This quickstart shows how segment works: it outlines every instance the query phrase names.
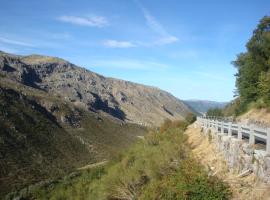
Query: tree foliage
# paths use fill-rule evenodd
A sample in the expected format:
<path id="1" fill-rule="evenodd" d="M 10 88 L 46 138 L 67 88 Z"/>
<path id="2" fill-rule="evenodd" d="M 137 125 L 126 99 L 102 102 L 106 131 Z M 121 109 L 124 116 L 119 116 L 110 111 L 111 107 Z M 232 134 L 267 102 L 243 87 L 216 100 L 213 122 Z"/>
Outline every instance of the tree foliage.
<path id="1" fill-rule="evenodd" d="M 209 109 L 206 114 L 206 116 L 211 117 L 223 117 L 224 116 L 222 110 L 223 109 L 216 108 L 212 108 L 214 109 Z"/>
<path id="2" fill-rule="evenodd" d="M 236 60 L 232 62 L 238 71 L 236 75 L 236 82 L 237 92 L 240 98 L 241 104 L 240 108 L 243 112 L 249 103 L 258 101 L 259 100 L 263 100 L 266 104 L 270 105 L 270 56 L 270 17 L 265 15 L 260 21 L 257 27 L 253 32 L 252 36 L 246 45 L 247 51 L 238 55 Z"/>

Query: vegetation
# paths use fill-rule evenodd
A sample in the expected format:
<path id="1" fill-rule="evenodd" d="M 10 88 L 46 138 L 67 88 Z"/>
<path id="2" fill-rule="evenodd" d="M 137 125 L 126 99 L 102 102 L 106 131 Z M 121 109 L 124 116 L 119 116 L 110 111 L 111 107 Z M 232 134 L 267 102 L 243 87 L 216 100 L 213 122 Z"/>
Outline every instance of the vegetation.
<path id="1" fill-rule="evenodd" d="M 196 121 L 196 115 L 195 115 L 192 113 L 188 113 L 185 119 L 187 122 L 191 124 Z"/>
<path id="2" fill-rule="evenodd" d="M 42 187 L 35 190 L 29 197 L 33 198 L 44 199 L 112 199 L 124 200 L 139 199 L 141 200 L 158 199 L 228 199 L 231 197 L 231 193 L 227 185 L 214 176 L 209 176 L 205 168 L 198 163 L 193 157 L 187 141 L 187 136 L 183 133 L 189 123 L 182 121 L 178 121 L 174 122 L 167 120 L 158 130 L 150 130 L 146 136 L 135 144 L 127 151 L 115 157 L 113 161 L 105 167 L 100 167 L 86 171 L 78 176 L 74 178 L 63 180 L 54 186 L 50 187 Z"/>
<path id="3" fill-rule="evenodd" d="M 62 177 L 79 167 L 105 159 L 109 159 L 120 151 L 126 148 L 132 144 L 137 140 L 137 135 L 144 135 L 146 132 L 145 128 L 134 124 L 122 123 L 104 116 L 91 112 L 87 112 L 62 101 L 55 97 L 51 96 L 46 93 L 26 86 L 5 83 L 0 79 L 0 130 L 0 170 L 0 198 L 8 193 L 19 190 L 29 185 L 37 183 L 41 184 L 48 181 Z"/>
<path id="4" fill-rule="evenodd" d="M 209 109 L 206 114 L 206 116 L 211 117 L 223 117 L 224 116 L 222 110 L 223 109 L 216 108 L 212 108 L 214 109 Z"/>
<path id="5" fill-rule="evenodd" d="M 239 54 L 236 59 L 233 63 L 238 71 L 236 75 L 236 79 L 237 95 L 239 95 L 239 106 L 235 111 L 237 115 L 247 110 L 252 102 L 256 102 L 255 106 L 266 107 L 270 107 L 270 17 L 265 15 L 261 20 L 257 27 L 254 31 L 252 36 L 248 42 L 246 46 L 247 48 L 247 52 Z"/>
<path id="6" fill-rule="evenodd" d="M 239 110 L 236 109 L 240 106 L 240 102 L 241 103 L 239 98 L 236 98 L 227 105 L 225 107 L 222 111 L 225 117 L 226 116 L 235 116 L 239 114 L 240 113 L 235 113 Z"/>
<path id="7" fill-rule="evenodd" d="M 66 176 L 61 179 L 54 181 L 49 181 L 41 183 L 42 184 L 32 185 L 27 188 L 25 188 L 19 192 L 11 193 L 4 198 L 8 200 L 13 199 L 16 197 L 20 197 L 17 199 L 50 199 L 54 200 L 67 199 L 87 199 L 85 195 L 88 191 L 88 187 L 95 179 L 100 179 L 103 174 L 104 176 L 105 170 L 104 166 L 97 166 L 97 167 L 80 171 L 74 172 Z"/>

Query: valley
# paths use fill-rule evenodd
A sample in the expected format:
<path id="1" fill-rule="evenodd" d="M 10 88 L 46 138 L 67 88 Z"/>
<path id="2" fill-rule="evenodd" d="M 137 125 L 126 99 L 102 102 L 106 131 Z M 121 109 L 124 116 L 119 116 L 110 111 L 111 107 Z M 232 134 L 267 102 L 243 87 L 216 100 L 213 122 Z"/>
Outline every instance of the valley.
<path id="1" fill-rule="evenodd" d="M 23 188 L 28 185 L 59 178 L 71 172 L 75 169 L 113 157 L 120 151 L 128 147 L 146 133 L 147 128 L 160 123 L 166 119 L 183 119 L 191 112 L 185 104 L 171 95 L 159 89 L 114 79 L 109 79 L 75 66 L 61 59 L 43 56 L 20 56 L 2 53 L 0 55 L 0 101 L 1 151 L 1 169 L 0 173 L 1 183 L 0 191 L 1 195 Z"/>
<path id="2" fill-rule="evenodd" d="M 269 0 L 251 1 L 179 1 L 175 0 L 163 1 L 148 0 L 118 1 L 52 1 L 2 1 L 0 9 L 0 200 L 187 200 L 270 200 L 270 31 Z"/>

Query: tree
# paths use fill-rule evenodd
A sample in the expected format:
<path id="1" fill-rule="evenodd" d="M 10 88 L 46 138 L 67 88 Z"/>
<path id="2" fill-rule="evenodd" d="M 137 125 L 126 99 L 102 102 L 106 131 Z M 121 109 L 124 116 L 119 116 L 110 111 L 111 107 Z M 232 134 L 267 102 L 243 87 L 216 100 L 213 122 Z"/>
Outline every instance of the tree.
<path id="1" fill-rule="evenodd" d="M 260 95 L 263 101 L 266 105 L 270 106 L 270 71 L 269 71 L 266 73 L 261 74 L 259 81 L 259 83 Z"/>
<path id="2" fill-rule="evenodd" d="M 207 117 L 223 117 L 224 116 L 222 110 L 218 108 L 211 108 L 213 109 L 209 109 L 206 114 Z"/>
<path id="3" fill-rule="evenodd" d="M 232 62 L 238 71 L 236 75 L 236 82 L 237 92 L 240 97 L 241 107 L 247 107 L 248 104 L 254 101 L 257 101 L 264 98 L 264 101 L 270 101 L 270 97 L 269 93 L 270 89 L 270 71 L 270 17 L 265 15 L 260 21 L 257 27 L 254 31 L 252 36 L 248 42 L 246 46 L 247 48 L 247 52 L 239 54 L 236 60 Z"/>

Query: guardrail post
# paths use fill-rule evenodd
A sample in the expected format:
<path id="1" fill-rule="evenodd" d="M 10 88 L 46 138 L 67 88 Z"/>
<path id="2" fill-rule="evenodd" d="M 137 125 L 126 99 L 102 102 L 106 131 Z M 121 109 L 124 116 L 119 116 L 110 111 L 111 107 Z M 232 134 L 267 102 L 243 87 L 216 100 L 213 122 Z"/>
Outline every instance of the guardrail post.
<path id="1" fill-rule="evenodd" d="M 221 121 L 221 134 L 224 134 L 224 123 L 225 122 Z"/>
<path id="2" fill-rule="evenodd" d="M 249 140 L 249 144 L 254 145 L 255 143 L 254 127 L 254 125 L 251 125 L 250 128 Z"/>
<path id="3" fill-rule="evenodd" d="M 267 154 L 270 154 L 270 128 L 267 128 L 267 132 L 266 133 L 267 137 L 266 142 L 266 150 Z"/>
<path id="4" fill-rule="evenodd" d="M 207 132 L 206 131 L 207 126 L 205 117 L 203 120 L 203 133 Z"/>
<path id="5" fill-rule="evenodd" d="M 242 141 L 242 126 L 240 122 L 238 125 L 238 139 L 241 139 Z"/>
<path id="6" fill-rule="evenodd" d="M 201 126 L 204 127 L 204 120 L 205 119 L 201 118 Z"/>
<path id="7" fill-rule="evenodd" d="M 228 125 L 228 136 L 232 136 L 232 122 L 229 122 Z"/>

